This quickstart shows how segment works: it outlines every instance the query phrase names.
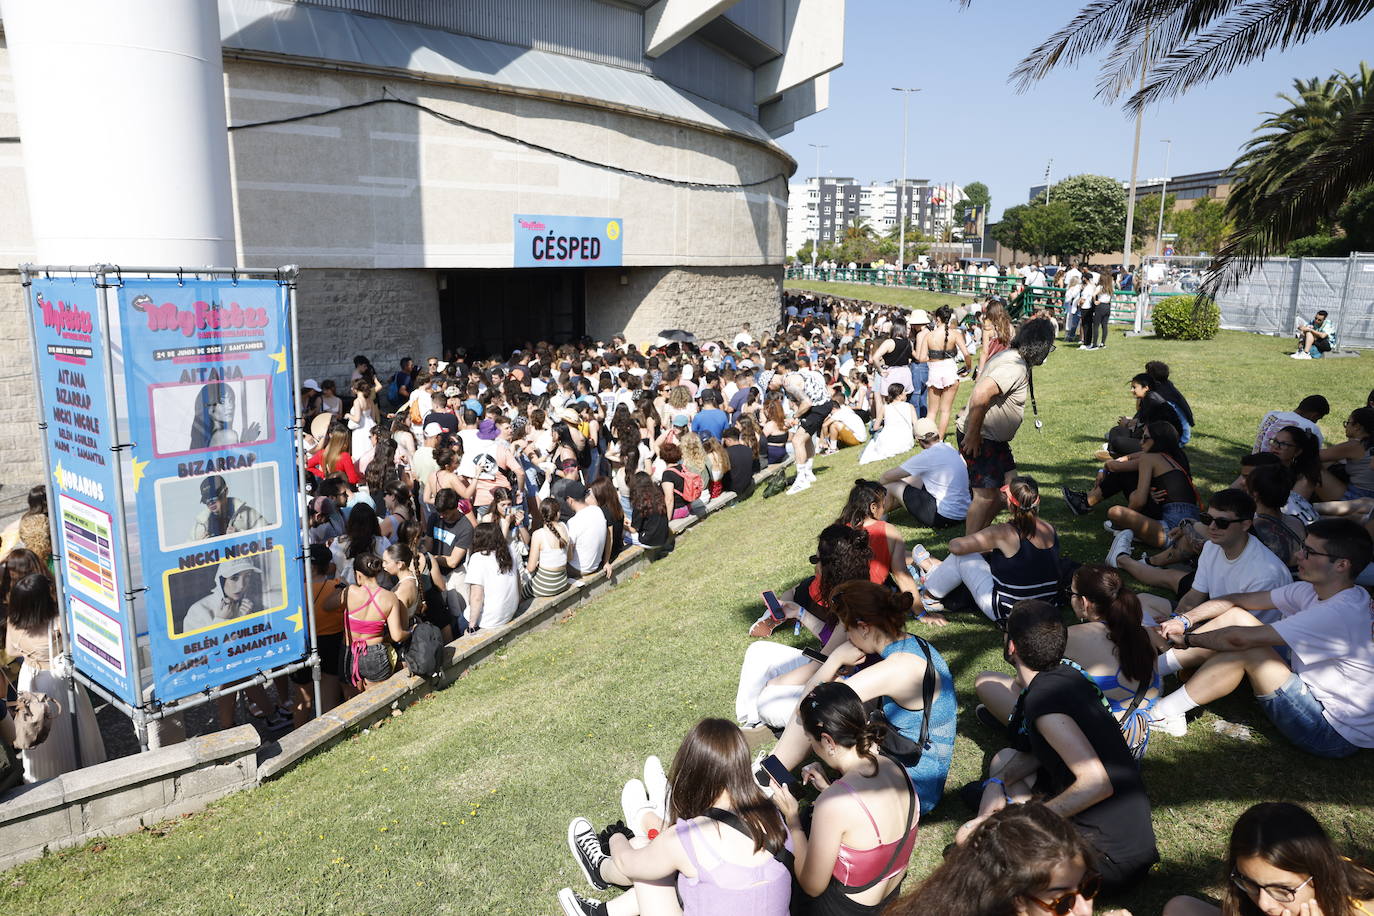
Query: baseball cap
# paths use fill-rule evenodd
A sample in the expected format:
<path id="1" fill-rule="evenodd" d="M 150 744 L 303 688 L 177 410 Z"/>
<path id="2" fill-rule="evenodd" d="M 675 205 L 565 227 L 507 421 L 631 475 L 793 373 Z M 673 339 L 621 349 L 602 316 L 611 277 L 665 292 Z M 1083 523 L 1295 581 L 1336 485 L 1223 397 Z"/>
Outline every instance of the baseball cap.
<path id="1" fill-rule="evenodd" d="M 207 503 L 227 494 L 229 488 L 221 475 L 210 475 L 200 482 L 201 503 Z"/>
<path id="2" fill-rule="evenodd" d="M 672 424 L 675 427 L 687 427 L 689 424 L 689 418 L 684 414 L 678 414 L 673 417 Z"/>
<path id="3" fill-rule="evenodd" d="M 432 422 L 425 425 L 423 432 L 425 437 L 436 437 L 442 435 L 444 429 L 438 422 Z"/>
<path id="4" fill-rule="evenodd" d="M 571 481 L 562 488 L 562 495 L 568 499 L 575 499 L 582 501 L 586 499 L 588 494 L 587 488 L 581 483 L 577 481 Z"/>
<path id="5" fill-rule="evenodd" d="M 939 432 L 938 427 L 934 421 L 927 417 L 918 419 L 914 427 L 914 434 L 917 439 L 922 439 L 932 436 L 938 436 Z"/>
<path id="6" fill-rule="evenodd" d="M 317 380 L 309 378 L 303 382 L 302 387 L 308 390 L 317 391 L 317 392 L 322 390 Z"/>
<path id="7" fill-rule="evenodd" d="M 488 418 L 481 421 L 478 430 L 478 438 L 485 440 L 493 440 L 497 438 L 499 434 L 496 423 L 492 419 Z"/>

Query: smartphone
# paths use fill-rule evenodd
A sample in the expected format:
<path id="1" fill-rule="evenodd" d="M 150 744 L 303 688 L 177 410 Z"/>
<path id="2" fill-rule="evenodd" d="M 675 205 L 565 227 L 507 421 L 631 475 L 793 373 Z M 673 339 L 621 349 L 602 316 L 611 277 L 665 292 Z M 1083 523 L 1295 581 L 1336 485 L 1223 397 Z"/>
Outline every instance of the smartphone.
<path id="1" fill-rule="evenodd" d="M 819 663 L 824 664 L 828 657 L 822 652 L 812 647 L 803 647 L 802 650 L 803 655 Z"/>
<path id="2" fill-rule="evenodd" d="M 771 616 L 776 620 L 780 621 L 785 619 L 785 613 L 776 595 L 773 591 L 763 591 L 762 596 L 763 600 Z"/>
<path id="3" fill-rule="evenodd" d="M 762 787 L 769 787 L 774 779 L 782 786 L 788 786 L 796 783 L 796 780 L 774 755 L 769 755 L 763 759 L 760 765 L 754 772 L 755 781 Z"/>

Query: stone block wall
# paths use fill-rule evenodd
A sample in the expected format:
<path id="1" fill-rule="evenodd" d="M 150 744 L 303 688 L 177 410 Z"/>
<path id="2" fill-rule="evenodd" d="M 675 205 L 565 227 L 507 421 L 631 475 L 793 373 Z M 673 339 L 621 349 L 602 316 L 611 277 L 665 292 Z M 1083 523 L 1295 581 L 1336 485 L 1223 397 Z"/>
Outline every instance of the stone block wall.
<path id="1" fill-rule="evenodd" d="M 437 281 L 433 271 L 392 269 L 302 269 L 297 290 L 301 378 L 334 379 L 341 393 L 348 387 L 355 354 L 367 355 L 383 380 L 389 380 L 403 356 L 411 356 L 421 365 L 428 356 L 441 354 L 442 337 L 439 314 Z"/>
<path id="2" fill-rule="evenodd" d="M 622 331 L 630 342 L 650 341 L 661 329 L 678 328 L 694 333 L 701 339 L 732 339 L 746 320 L 755 334 L 776 324 L 780 310 L 783 267 L 762 265 L 749 267 L 628 268 L 588 271 L 586 282 L 586 327 L 588 336 L 602 340 Z M 627 282 L 621 285 L 620 277 L 625 275 Z"/>
<path id="3" fill-rule="evenodd" d="M 27 509 L 26 499 L 29 488 L 44 479 L 42 442 L 38 434 L 37 392 L 34 384 L 31 335 L 25 293 L 16 270 L 0 270 L 0 432 L 0 520 Z"/>

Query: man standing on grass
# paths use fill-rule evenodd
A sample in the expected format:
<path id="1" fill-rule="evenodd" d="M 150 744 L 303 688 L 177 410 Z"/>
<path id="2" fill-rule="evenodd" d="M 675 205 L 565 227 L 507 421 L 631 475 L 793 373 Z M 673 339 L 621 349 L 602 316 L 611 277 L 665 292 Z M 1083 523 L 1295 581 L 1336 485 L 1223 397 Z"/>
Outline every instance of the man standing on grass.
<path id="1" fill-rule="evenodd" d="M 1158 661 L 1161 676 L 1186 667 L 1200 666 L 1184 686 L 1155 703 L 1151 726 L 1177 736 L 1186 733 L 1185 713 L 1232 693 L 1247 676 L 1264 713 L 1291 742 L 1313 755 L 1336 758 L 1353 755 L 1361 748 L 1374 748 L 1374 613 L 1368 593 L 1353 582 L 1369 563 L 1374 546 L 1369 533 L 1348 519 L 1324 519 L 1311 525 L 1297 561 L 1300 581 L 1271 591 L 1234 595 L 1200 604 L 1184 618 L 1172 618 L 1161 625 L 1161 633 L 1175 646 Z M 1265 625 L 1257 615 L 1273 608 L 1281 617 Z"/>
<path id="2" fill-rule="evenodd" d="M 969 401 L 957 417 L 956 426 L 957 440 L 968 465 L 972 499 L 966 521 L 966 536 L 988 527 L 1002 507 L 1001 488 L 1015 476 L 1016 466 L 1010 443 L 1024 419 L 1024 409 L 1031 386 L 1031 368 L 1043 364 L 1054 347 L 1056 328 L 1051 320 L 1042 318 L 1026 321 L 1013 339 L 1010 348 L 990 358 L 978 379 Z"/>

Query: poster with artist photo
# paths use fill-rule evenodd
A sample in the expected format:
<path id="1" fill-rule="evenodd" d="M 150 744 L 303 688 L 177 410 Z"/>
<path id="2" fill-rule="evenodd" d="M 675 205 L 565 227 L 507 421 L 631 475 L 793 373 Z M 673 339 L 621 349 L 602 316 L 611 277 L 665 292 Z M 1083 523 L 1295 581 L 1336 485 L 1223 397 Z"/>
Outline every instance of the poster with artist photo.
<path id="1" fill-rule="evenodd" d="M 178 551 L 188 547 L 210 544 L 240 535 L 277 528 L 281 518 L 279 468 L 274 461 L 197 476 L 166 478 L 156 481 L 156 497 L 159 545 L 163 551 Z"/>
<path id="2" fill-rule="evenodd" d="M 208 380 L 147 385 L 153 435 L 154 453 L 159 457 L 199 453 L 222 448 L 245 448 L 272 441 L 274 434 L 270 382 L 268 377 L 234 377 L 234 366 L 218 373 L 229 377 Z"/>
<path id="3" fill-rule="evenodd" d="M 279 545 L 268 550 L 225 556 L 216 550 L 217 559 L 195 567 L 168 571 L 165 575 L 165 592 L 169 631 L 176 636 L 186 636 L 244 621 L 282 609 L 285 605 L 284 590 L 285 552 Z"/>

